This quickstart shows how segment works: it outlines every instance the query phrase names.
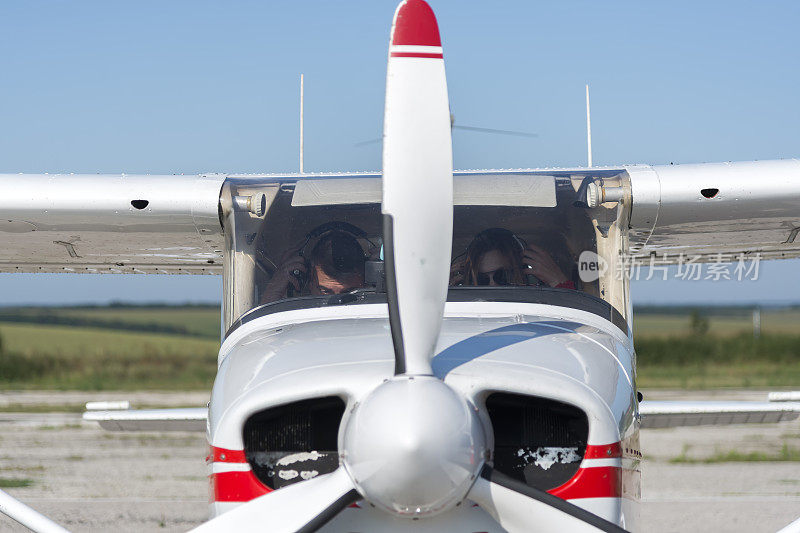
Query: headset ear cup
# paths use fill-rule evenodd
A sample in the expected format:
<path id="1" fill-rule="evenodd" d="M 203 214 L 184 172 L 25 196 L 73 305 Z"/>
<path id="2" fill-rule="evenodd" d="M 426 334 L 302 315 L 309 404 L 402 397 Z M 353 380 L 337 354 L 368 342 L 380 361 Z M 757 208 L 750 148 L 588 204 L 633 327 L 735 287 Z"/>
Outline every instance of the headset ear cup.
<path id="1" fill-rule="evenodd" d="M 288 288 L 288 297 L 292 297 L 294 293 L 301 294 L 306 286 L 308 281 L 308 275 L 298 270 L 295 270 L 290 273 L 298 282 L 299 290 L 295 291 L 294 286 L 290 284 Z M 306 260 L 306 268 L 308 269 L 310 266 Z"/>
<path id="2" fill-rule="evenodd" d="M 360 228 L 350 223 L 339 221 L 330 221 L 314 228 L 306 234 L 305 241 L 297 254 L 305 258 L 305 251 L 311 241 L 315 239 L 318 241 L 330 232 L 337 231 L 351 235 L 359 244 L 366 260 L 369 260 L 369 253 L 360 242 L 361 239 L 366 240 L 372 248 L 376 247 L 368 237 L 366 232 Z"/>

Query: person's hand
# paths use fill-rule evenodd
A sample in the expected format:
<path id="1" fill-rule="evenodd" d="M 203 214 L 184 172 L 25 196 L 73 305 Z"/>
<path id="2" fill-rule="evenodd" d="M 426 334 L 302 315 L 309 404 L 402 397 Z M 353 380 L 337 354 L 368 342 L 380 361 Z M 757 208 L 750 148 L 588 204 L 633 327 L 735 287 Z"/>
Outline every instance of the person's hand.
<path id="1" fill-rule="evenodd" d="M 528 274 L 532 274 L 550 287 L 554 287 L 568 281 L 567 277 L 562 271 L 552 258 L 549 253 L 540 247 L 533 245 L 529 245 L 523 252 L 523 275 Z"/>
<path id="2" fill-rule="evenodd" d="M 279 300 L 286 297 L 290 284 L 298 293 L 302 288 L 301 279 L 306 277 L 307 271 L 307 267 L 304 259 L 299 254 L 299 248 L 293 248 L 286 252 L 281 259 L 280 265 L 266 286 L 261 297 L 261 303 L 267 303 Z"/>
<path id="3" fill-rule="evenodd" d="M 465 281 L 465 259 L 463 256 L 452 263 L 450 271 L 450 275 L 449 286 L 456 286 L 463 285 Z"/>

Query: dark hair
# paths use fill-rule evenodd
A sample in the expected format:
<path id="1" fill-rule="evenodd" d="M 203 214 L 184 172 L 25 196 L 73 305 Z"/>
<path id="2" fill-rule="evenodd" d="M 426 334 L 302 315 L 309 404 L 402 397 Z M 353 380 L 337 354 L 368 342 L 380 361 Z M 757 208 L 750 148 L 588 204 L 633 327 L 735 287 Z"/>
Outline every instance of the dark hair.
<path id="1" fill-rule="evenodd" d="M 320 267 L 326 275 L 335 278 L 351 275 L 357 275 L 364 276 L 366 258 L 362 247 L 354 236 L 344 231 L 333 230 L 321 237 L 313 248 L 309 257 L 312 267 Z"/>
<path id="2" fill-rule="evenodd" d="M 512 285 L 527 285 L 521 269 L 523 261 L 522 253 L 524 245 L 520 239 L 515 236 L 513 232 L 503 228 L 489 228 L 476 235 L 467 248 L 465 262 L 465 279 L 467 284 L 473 285 L 477 284 L 477 270 L 478 264 L 484 255 L 491 251 L 497 251 L 508 261 L 512 274 Z"/>

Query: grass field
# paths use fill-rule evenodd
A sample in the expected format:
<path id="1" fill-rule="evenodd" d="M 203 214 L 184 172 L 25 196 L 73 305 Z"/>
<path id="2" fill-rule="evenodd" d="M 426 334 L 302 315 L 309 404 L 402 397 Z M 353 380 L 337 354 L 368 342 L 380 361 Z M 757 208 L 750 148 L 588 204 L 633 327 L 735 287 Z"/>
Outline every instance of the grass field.
<path id="1" fill-rule="evenodd" d="M 688 447 L 684 447 L 683 452 L 678 456 L 671 459 L 669 463 L 678 464 L 693 464 L 702 463 L 707 464 L 737 462 L 795 462 L 800 461 L 800 449 L 790 446 L 785 442 L 780 449 L 775 451 L 752 451 L 744 452 L 735 449 L 725 450 L 717 450 L 713 455 L 702 458 L 695 458 L 687 455 Z"/>
<path id="2" fill-rule="evenodd" d="M 96 320 L 120 321 L 141 324 L 165 324 L 185 328 L 187 334 L 218 339 L 220 335 L 220 312 L 218 307 L 193 307 L 176 309 L 159 307 L 152 308 L 144 307 L 136 308 L 74 308 L 63 311 L 71 316 L 88 318 Z"/>
<path id="3" fill-rule="evenodd" d="M 152 307 L 110 306 L 108 307 L 58 307 L 50 308 L 34 307 L 0 308 L 0 323 L 47 325 L 59 325 L 75 327 L 84 327 L 128 331 L 140 331 L 198 336 L 213 339 L 220 339 L 220 312 L 218 306 L 194 306 L 178 307 L 156 306 Z"/>
<path id="4" fill-rule="evenodd" d="M 635 341 L 641 338 L 679 336 L 691 334 L 690 318 L 689 314 L 641 313 L 634 312 L 633 328 Z M 761 331 L 765 334 L 777 333 L 782 334 L 800 334 L 800 310 L 790 309 L 785 310 L 781 309 L 771 310 L 767 309 L 761 311 Z M 743 333 L 753 333 L 753 323 L 752 314 L 744 311 L 740 313 L 729 315 L 708 315 L 709 327 L 709 334 L 721 336 L 728 336 Z"/>
<path id="5" fill-rule="evenodd" d="M 638 359 L 639 386 L 643 388 L 670 388 L 699 389 L 756 387 L 761 388 L 800 387 L 800 309 L 762 309 L 761 314 L 761 337 L 754 340 L 752 310 L 744 308 L 722 308 L 700 311 L 699 320 L 707 323 L 707 332 L 700 334 L 693 328 L 690 309 L 666 309 L 634 313 L 634 338 Z"/>
<path id="6" fill-rule="evenodd" d="M 118 307 L 39 308 L 0 309 L 0 389 L 40 388 L 89 390 L 150 389 L 208 390 L 213 382 L 219 345 L 219 310 L 215 307 Z M 635 316 L 634 334 L 638 360 L 639 386 L 645 388 L 800 387 L 800 309 L 769 309 L 761 311 L 762 335 L 758 340 L 753 338 L 752 314 L 747 309 L 723 309 L 716 313 L 704 310 L 709 330 L 700 336 L 693 327 L 689 311 L 649 309 Z"/>
<path id="7" fill-rule="evenodd" d="M 704 390 L 727 388 L 739 389 L 744 388 L 800 388 L 800 361 L 788 364 L 758 361 L 754 362 L 702 363 L 685 365 L 653 364 L 642 361 L 641 352 L 637 369 L 638 377 L 638 387 L 645 389 L 681 389 Z"/>
<path id="8" fill-rule="evenodd" d="M 91 390 L 114 389 L 210 389 L 216 370 L 216 357 L 219 346 L 219 341 L 199 337 L 62 326 L 0 323 L 0 334 L 3 340 L 3 349 L 0 353 L 0 387 L 4 389 L 33 388 Z"/>
<path id="9" fill-rule="evenodd" d="M 165 354 L 216 354 L 219 346 L 218 340 L 182 335 L 156 334 L 77 327 L 21 324 L 0 324 L 0 331 L 4 344 L 4 350 L 29 355 L 45 353 L 73 356 L 88 356 L 92 357 L 102 354 L 113 354 L 119 356 L 129 356 L 146 352 Z"/>

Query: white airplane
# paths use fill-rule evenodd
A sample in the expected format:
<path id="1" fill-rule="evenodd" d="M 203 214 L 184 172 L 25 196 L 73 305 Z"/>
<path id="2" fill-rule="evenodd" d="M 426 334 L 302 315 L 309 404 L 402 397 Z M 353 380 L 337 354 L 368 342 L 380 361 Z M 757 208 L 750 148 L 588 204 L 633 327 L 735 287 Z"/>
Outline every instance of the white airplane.
<path id="1" fill-rule="evenodd" d="M 711 262 L 719 253 L 775 259 L 800 256 L 800 160 L 687 165 L 478 171 L 452 170 L 451 127 L 443 55 L 436 19 L 424 0 L 403 0 L 395 13 L 390 40 L 385 105 L 382 173 L 273 175 L 0 175 L 0 272 L 220 273 L 223 277 L 223 333 L 218 372 L 208 409 L 91 411 L 84 416 L 110 429 L 196 429 L 208 431 L 212 518 L 196 531 L 634 531 L 640 490 L 639 428 L 714 423 L 775 422 L 798 417 L 797 402 L 644 402 L 638 397 L 634 348 L 627 258 L 673 263 L 687 253 Z M 38 532 L 64 530 L 3 492 L 0 510 Z"/>

